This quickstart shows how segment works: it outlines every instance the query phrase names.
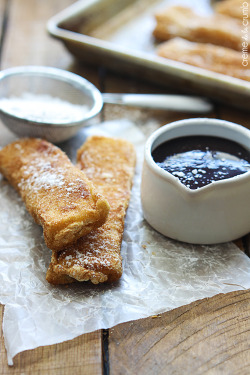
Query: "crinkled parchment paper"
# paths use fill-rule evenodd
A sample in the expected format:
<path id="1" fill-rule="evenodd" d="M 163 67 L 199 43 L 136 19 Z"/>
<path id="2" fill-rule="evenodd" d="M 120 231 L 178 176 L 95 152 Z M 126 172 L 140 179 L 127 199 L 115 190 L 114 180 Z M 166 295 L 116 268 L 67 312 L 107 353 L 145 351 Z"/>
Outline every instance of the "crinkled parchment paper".
<path id="1" fill-rule="evenodd" d="M 131 200 L 127 215 L 122 250 L 124 273 L 118 284 L 112 285 L 90 285 L 86 283 L 72 284 L 68 288 L 49 285 L 45 279 L 46 271 L 50 261 L 50 251 L 44 244 L 41 228 L 34 223 L 16 192 L 1 177 L 0 186 L 0 302 L 5 305 L 3 324 L 4 338 L 8 356 L 8 364 L 13 364 L 12 359 L 19 352 L 40 346 L 58 343 L 88 332 L 103 328 L 108 328 L 122 322 L 145 317 L 166 311 L 205 297 L 250 287 L 250 260 L 232 242 L 214 246 L 197 246 L 180 243 L 162 236 L 154 231 L 143 219 L 140 203 L 140 177 L 142 162 L 143 147 L 145 135 L 129 122 L 123 120 L 104 124 L 85 130 L 72 141 L 61 146 L 74 158 L 75 149 L 80 146 L 85 136 L 92 133 L 123 137 L 135 143 L 138 155 L 138 165 L 133 188 Z"/>

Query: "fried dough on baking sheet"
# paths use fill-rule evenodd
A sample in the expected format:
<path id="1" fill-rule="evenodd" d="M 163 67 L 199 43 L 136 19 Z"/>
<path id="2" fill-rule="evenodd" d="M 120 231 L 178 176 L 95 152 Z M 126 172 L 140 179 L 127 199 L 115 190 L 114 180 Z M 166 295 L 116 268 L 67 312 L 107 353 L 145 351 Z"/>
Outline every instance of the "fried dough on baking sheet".
<path id="1" fill-rule="evenodd" d="M 181 38 L 175 38 L 161 44 L 160 44 L 157 50 L 157 54 L 162 57 L 177 61 L 202 68 L 212 71 L 248 81 L 250 81 L 250 69 L 242 67 L 242 55 L 240 52 L 227 48 L 205 43 L 199 43 L 191 42 Z"/>
<path id="2" fill-rule="evenodd" d="M 221 14 L 215 14 L 208 16 L 197 15 L 192 9 L 179 6 L 168 7 L 165 11 L 160 12 L 155 15 L 157 23 L 153 33 L 156 38 L 160 40 L 168 40 L 175 37 L 180 37 L 191 41 L 203 43 L 209 43 L 226 47 L 241 51 L 242 47 L 242 41 L 241 37 L 242 31 L 242 23 L 240 20 Z"/>
<path id="3" fill-rule="evenodd" d="M 110 205 L 110 212 L 107 220 L 103 226 L 78 240 L 77 243 L 66 248 L 60 252 L 52 252 L 52 258 L 46 277 L 47 281 L 53 284 L 63 284 L 78 281 L 90 281 L 95 284 L 106 282 L 112 282 L 118 280 L 122 274 L 122 259 L 120 253 L 121 244 L 123 235 L 125 216 L 129 201 L 135 164 L 135 151 L 132 144 L 124 140 L 98 136 L 94 136 L 89 138 L 83 146 L 78 150 L 78 165 L 85 173 L 98 189 L 107 199 Z"/>
<path id="4" fill-rule="evenodd" d="M 47 246 L 51 249 L 57 251 L 62 249 L 70 243 L 74 242 L 79 238 L 100 226 L 105 222 L 109 211 L 109 205 L 106 199 L 96 192 L 92 184 L 88 180 L 85 174 L 72 164 L 64 152 L 57 147 L 46 141 L 41 139 L 29 138 L 24 138 L 5 146 L 0 152 L 0 171 L 20 194 L 34 220 L 43 227 L 44 238 Z"/>
<path id="5" fill-rule="evenodd" d="M 215 4 L 214 8 L 217 13 L 223 14 L 232 17 L 240 19 L 241 21 L 243 20 L 243 16 L 246 16 L 248 19 L 248 14 L 250 7 L 250 1 L 238 0 L 224 0 Z"/>

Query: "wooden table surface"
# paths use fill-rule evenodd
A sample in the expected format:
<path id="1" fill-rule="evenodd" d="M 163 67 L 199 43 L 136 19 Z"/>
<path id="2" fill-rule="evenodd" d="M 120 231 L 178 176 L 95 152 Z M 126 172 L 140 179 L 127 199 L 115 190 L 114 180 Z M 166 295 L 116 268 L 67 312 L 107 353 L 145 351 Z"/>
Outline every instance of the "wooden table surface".
<path id="1" fill-rule="evenodd" d="M 109 330 L 102 330 L 81 336 L 71 341 L 20 353 L 14 358 L 14 366 L 8 368 L 2 333 L 0 341 L 0 374 L 33 374 L 52 375 L 71 374 L 110 374 L 114 375 L 137 374 L 233 374 L 245 375 L 250 373 L 250 321 L 249 317 L 250 305 L 250 290 L 244 290 L 216 296 L 197 301 L 163 314 L 156 318 L 152 317 L 119 325 Z M 78 73 L 94 83 L 101 91 L 112 92 L 123 92 L 158 93 L 167 92 L 164 88 L 130 77 L 120 76 L 108 71 L 103 67 L 91 67 L 78 62 L 65 50 L 62 44 L 49 36 L 46 31 L 46 23 L 49 18 L 75 1 L 73 0 L 0 0 L 0 69 L 21 65 L 49 65 Z M 192 116 L 175 112 L 139 111 L 132 108 L 119 109 L 114 105 L 105 105 L 99 120 L 111 120 L 122 116 L 131 119 L 141 117 L 142 122 L 146 116 L 158 121 L 159 125 Z M 217 104 L 214 112 L 210 116 L 237 122 L 250 128 L 250 118 L 249 113 Z M 236 242 L 239 247 L 249 254 L 249 236 Z M 0 135 L 11 141 L 13 135 L 0 124 Z"/>

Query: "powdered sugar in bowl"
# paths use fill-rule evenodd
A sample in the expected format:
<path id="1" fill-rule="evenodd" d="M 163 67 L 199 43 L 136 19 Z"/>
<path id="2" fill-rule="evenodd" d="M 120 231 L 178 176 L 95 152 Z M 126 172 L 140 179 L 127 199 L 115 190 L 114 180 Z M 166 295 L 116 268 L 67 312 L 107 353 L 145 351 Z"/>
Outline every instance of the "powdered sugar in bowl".
<path id="1" fill-rule="evenodd" d="M 73 73 L 59 69 L 50 67 L 34 66 L 22 66 L 4 70 L 0 72 L 0 117 L 4 124 L 13 132 L 19 136 L 29 136 L 45 138 L 50 141 L 55 143 L 63 141 L 68 139 L 75 135 L 81 128 L 87 124 L 87 121 L 99 113 L 102 108 L 103 103 L 101 94 L 95 86 L 83 78 Z"/>

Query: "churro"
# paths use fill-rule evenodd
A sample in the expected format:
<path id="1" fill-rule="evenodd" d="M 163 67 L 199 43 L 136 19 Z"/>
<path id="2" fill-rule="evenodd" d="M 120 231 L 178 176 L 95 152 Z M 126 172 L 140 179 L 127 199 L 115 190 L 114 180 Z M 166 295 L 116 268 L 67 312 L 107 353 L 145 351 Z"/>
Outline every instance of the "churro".
<path id="1" fill-rule="evenodd" d="M 242 48 L 242 23 L 240 20 L 224 15 L 218 13 L 207 16 L 197 14 L 190 8 L 178 6 L 174 6 L 166 9 L 166 10 L 159 12 L 155 15 L 157 23 L 153 33 L 156 38 L 163 41 L 176 37 L 180 37 L 191 41 L 203 43 L 209 43 L 234 49 L 240 51 Z"/>
<path id="2" fill-rule="evenodd" d="M 78 150 L 78 165 L 99 190 L 107 199 L 110 205 L 110 212 L 107 220 L 103 226 L 92 232 L 88 235 L 78 240 L 76 244 L 69 246 L 60 252 L 52 252 L 52 256 L 51 263 L 47 272 L 47 281 L 53 284 L 61 284 L 70 283 L 76 281 L 86 281 L 90 280 L 94 284 L 117 281 L 122 275 L 122 259 L 120 251 L 124 228 L 124 220 L 130 197 L 130 193 L 135 164 L 135 152 L 132 144 L 124 140 L 98 136 L 94 136 L 89 138 L 83 146 Z"/>
<path id="3" fill-rule="evenodd" d="M 197 43 L 188 41 L 181 38 L 175 38 L 160 44 L 157 50 L 157 54 L 162 57 L 177 61 L 205 69 L 237 78 L 248 81 L 250 81 L 250 70 L 242 65 L 242 56 L 240 52 L 227 48 L 205 43 Z"/>
<path id="4" fill-rule="evenodd" d="M 57 147 L 46 141 L 41 139 L 31 138 L 25 138 L 5 146 L 0 152 L 0 171 L 20 194 L 25 204 L 27 209 L 36 222 L 42 226 L 45 242 L 48 247 L 53 250 L 58 251 L 79 238 L 102 225 L 106 220 L 109 210 L 109 205 L 106 199 L 96 191 L 92 184 L 81 170 L 72 164 L 64 152 Z"/>
<path id="5" fill-rule="evenodd" d="M 215 12 L 239 19 L 240 19 L 242 23 L 245 17 L 246 22 L 245 22 L 247 27 L 248 25 L 248 16 L 250 5 L 250 1 L 236 0 L 224 0 L 215 4 Z M 244 23 L 243 26 L 244 28 Z"/>

